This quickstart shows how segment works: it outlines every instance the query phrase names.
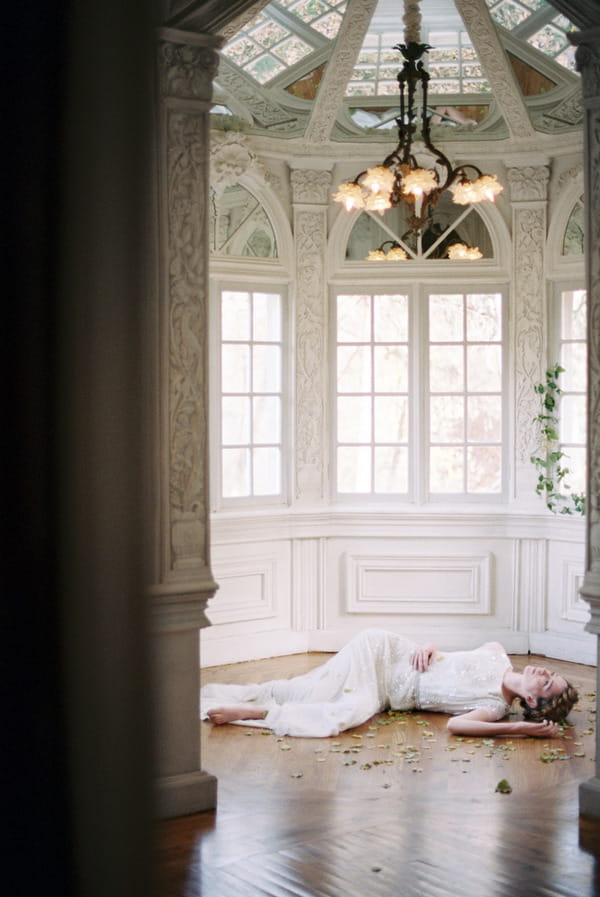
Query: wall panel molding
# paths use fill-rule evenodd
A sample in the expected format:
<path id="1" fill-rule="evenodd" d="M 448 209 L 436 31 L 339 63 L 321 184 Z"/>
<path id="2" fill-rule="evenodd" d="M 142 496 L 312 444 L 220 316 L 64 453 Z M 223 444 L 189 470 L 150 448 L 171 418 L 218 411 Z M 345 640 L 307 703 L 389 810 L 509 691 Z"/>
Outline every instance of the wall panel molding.
<path id="1" fill-rule="evenodd" d="M 343 584 L 345 599 L 344 608 L 347 613 L 356 614 L 389 613 L 416 614 L 489 614 L 491 606 L 490 572 L 493 561 L 491 553 L 476 555 L 455 555 L 447 556 L 434 554 L 406 556 L 352 554 L 348 552 L 344 554 L 344 573 Z"/>

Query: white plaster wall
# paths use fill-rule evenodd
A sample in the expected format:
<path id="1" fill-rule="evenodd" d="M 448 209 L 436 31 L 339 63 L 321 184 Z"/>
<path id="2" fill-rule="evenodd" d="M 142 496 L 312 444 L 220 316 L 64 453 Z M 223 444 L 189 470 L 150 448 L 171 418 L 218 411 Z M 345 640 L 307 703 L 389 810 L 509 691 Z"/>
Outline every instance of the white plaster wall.
<path id="1" fill-rule="evenodd" d="M 582 275 L 583 263 L 568 259 L 563 271 L 559 245 L 568 215 L 564 206 L 577 198 L 581 180 L 580 156 L 573 151 L 547 163 L 527 157 L 527 180 L 518 177 L 518 159 L 511 159 L 511 177 L 517 214 L 528 217 L 534 204 L 543 239 L 548 205 L 548 245 L 540 248 L 534 265 L 527 252 L 522 259 L 508 227 L 511 205 L 507 194 L 501 207 L 484 212 L 495 245 L 495 259 L 475 276 L 509 281 L 511 382 L 515 385 L 508 451 L 519 458 L 521 477 L 513 469 L 509 502 L 489 508 L 471 504 L 456 508 L 388 505 L 385 510 L 346 508 L 328 503 L 328 446 L 326 396 L 328 378 L 326 284 L 356 275 L 360 264 L 345 272 L 343 252 L 351 221 L 333 215 L 328 177 L 298 160 L 287 184 L 280 164 L 248 151 L 247 171 L 240 177 L 268 207 L 280 249 L 279 276 L 290 280 L 290 323 L 296 349 L 290 368 L 301 351 L 308 354 L 299 374 L 311 371 L 316 380 L 299 391 L 297 370 L 294 455 L 288 459 L 291 483 L 287 505 L 251 511 L 219 509 L 211 518 L 212 567 L 219 589 L 206 610 L 211 626 L 201 631 L 203 666 L 313 650 L 336 651 L 355 633 L 368 626 L 383 626 L 419 639 L 429 638 L 448 648 L 472 647 L 487 640 L 500 640 L 511 653 L 539 652 L 553 657 L 593 664 L 595 638 L 584 630 L 588 606 L 577 596 L 584 572 L 585 521 L 553 517 L 533 490 L 528 448 L 531 428 L 531 385 L 547 365 L 545 296 L 553 278 Z M 223 258 L 212 265 L 215 277 L 242 276 Z M 516 339 L 534 321 L 536 338 Z M 534 196 L 523 212 L 523 182 Z M 240 135 L 228 139 L 227 151 L 246 140 Z M 282 201 L 268 200 L 269 180 Z M 530 404 L 523 405 L 517 382 Z M 420 278 L 432 274 L 414 269 Z"/>
<path id="2" fill-rule="evenodd" d="M 583 630 L 587 617 L 586 606 L 577 593 L 584 572 L 583 521 L 558 520 L 548 515 L 467 514 L 408 515 L 347 512 L 336 514 L 317 511 L 310 514 L 279 513 L 257 520 L 237 515 L 235 519 L 214 521 L 213 569 L 220 588 L 206 610 L 212 626 L 202 631 L 202 659 L 204 667 L 309 650 L 336 651 L 359 630 L 375 625 L 401 632 L 417 640 L 430 639 L 449 649 L 469 648 L 488 640 L 499 640 L 512 653 L 538 652 L 558 658 L 593 664 L 594 638 Z"/>

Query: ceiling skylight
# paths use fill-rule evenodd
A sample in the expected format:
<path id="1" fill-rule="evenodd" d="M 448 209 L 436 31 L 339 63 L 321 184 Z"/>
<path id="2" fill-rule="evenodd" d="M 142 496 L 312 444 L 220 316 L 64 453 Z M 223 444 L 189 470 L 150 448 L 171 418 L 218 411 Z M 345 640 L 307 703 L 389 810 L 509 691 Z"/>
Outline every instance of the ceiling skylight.
<path id="1" fill-rule="evenodd" d="M 432 2 L 428 0 L 422 0 L 421 40 L 431 46 L 425 58 L 425 65 L 430 75 L 429 94 L 478 94 L 490 92 L 490 86 L 485 77 L 469 36 L 453 3 Z M 398 91 L 397 75 L 404 59 L 398 50 L 391 49 L 396 45 L 403 44 L 405 36 L 400 4 L 394 5 L 388 0 L 380 0 L 374 14 L 346 92 L 346 96 L 359 97 L 396 95 Z"/>
<path id="2" fill-rule="evenodd" d="M 221 51 L 232 62 L 261 84 L 265 84 L 318 49 L 328 44 L 337 35 L 346 6 L 346 0 L 281 0 L 271 3 L 238 33 Z"/>
<path id="3" fill-rule="evenodd" d="M 564 16 L 558 14 L 554 8 L 544 0 L 486 0 L 491 16 L 495 22 L 510 31 L 517 37 L 526 41 L 532 46 L 571 71 L 575 71 L 574 49 L 569 42 L 567 35 L 569 31 L 574 30 L 573 24 Z"/>
<path id="4" fill-rule="evenodd" d="M 280 5 L 288 9 L 302 21 L 316 30 L 329 39 L 333 39 L 338 33 L 346 6 L 346 0 L 309 0 L 279 0 Z"/>
<path id="5" fill-rule="evenodd" d="M 266 12 L 262 12 L 257 16 L 230 42 L 222 50 L 223 54 L 262 85 L 284 70 L 313 52 L 314 48 Z"/>

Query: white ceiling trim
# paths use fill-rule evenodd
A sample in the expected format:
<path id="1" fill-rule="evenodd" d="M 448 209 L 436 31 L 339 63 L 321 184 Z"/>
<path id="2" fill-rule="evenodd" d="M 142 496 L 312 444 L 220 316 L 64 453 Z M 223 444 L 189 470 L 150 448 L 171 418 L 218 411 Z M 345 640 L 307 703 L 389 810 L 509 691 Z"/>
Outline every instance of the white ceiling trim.
<path id="1" fill-rule="evenodd" d="M 494 97 L 500 108 L 512 137 L 533 137 L 536 133 L 531 121 L 514 72 L 498 36 L 495 25 L 483 0 L 455 0 L 456 6 L 463 20 L 484 71 L 490 83 Z"/>
<path id="2" fill-rule="evenodd" d="M 361 49 L 375 9 L 377 5 L 377 0 L 349 0 L 347 8 L 335 42 L 335 46 L 320 84 L 304 139 L 308 142 L 322 144 L 327 140 L 336 121 L 339 110 L 343 103 L 346 88 Z"/>

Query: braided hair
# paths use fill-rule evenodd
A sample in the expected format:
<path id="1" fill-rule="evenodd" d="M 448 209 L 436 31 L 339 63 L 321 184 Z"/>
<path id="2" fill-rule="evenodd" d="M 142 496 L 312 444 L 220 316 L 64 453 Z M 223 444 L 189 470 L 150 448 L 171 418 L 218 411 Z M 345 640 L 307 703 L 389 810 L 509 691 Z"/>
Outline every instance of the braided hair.
<path id="1" fill-rule="evenodd" d="M 523 698 L 520 698 L 520 703 L 523 710 L 524 720 L 537 722 L 545 720 L 556 722 L 560 722 L 564 721 L 571 709 L 577 702 L 579 698 L 578 692 L 574 686 L 567 682 L 565 689 L 559 694 L 548 698 L 540 697 L 535 707 L 530 707 Z"/>

